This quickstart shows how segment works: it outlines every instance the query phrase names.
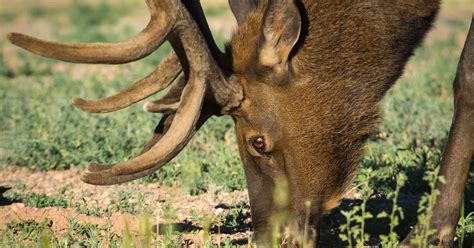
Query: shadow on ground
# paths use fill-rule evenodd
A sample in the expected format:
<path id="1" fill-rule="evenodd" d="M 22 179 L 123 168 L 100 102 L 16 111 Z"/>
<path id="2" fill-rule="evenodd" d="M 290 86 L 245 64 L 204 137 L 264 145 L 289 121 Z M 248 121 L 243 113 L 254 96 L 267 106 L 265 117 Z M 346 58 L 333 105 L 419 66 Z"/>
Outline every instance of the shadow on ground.
<path id="1" fill-rule="evenodd" d="M 218 226 L 213 224 L 209 227 L 208 232 L 210 234 L 225 234 L 232 235 L 242 233 L 246 233 L 247 231 L 251 231 L 250 215 L 249 206 L 245 204 L 244 205 L 240 204 L 236 205 L 218 204 L 220 205 L 215 206 L 215 209 L 221 209 L 229 211 L 234 211 L 239 214 L 236 214 L 231 221 L 227 217 L 222 220 L 222 225 Z M 152 229 L 154 233 L 158 233 L 163 235 L 169 232 L 188 233 L 195 233 L 205 230 L 202 226 L 197 225 L 190 220 L 186 220 L 181 222 L 175 223 L 169 223 L 165 224 L 153 225 Z M 248 244 L 248 238 L 238 238 L 231 241 L 231 245 L 244 245 Z"/>
<path id="2" fill-rule="evenodd" d="M 3 194 L 7 191 L 11 189 L 11 188 L 3 186 L 0 186 L 0 206 L 5 206 L 10 205 L 16 202 L 14 201 L 13 201 L 10 199 L 4 197 Z"/>
<path id="3" fill-rule="evenodd" d="M 398 200 L 398 205 L 403 209 L 404 217 L 395 229 L 400 241 L 406 236 L 417 223 L 418 209 L 418 204 L 423 194 L 428 193 L 429 189 L 421 179 L 425 172 L 422 168 L 416 168 L 415 171 L 406 172 L 409 184 L 403 188 Z M 349 211 L 355 207 L 362 205 L 362 200 L 354 200 L 344 199 L 339 207 L 335 209 L 323 219 L 320 229 L 320 246 L 325 247 L 345 247 L 349 244 L 342 242 L 339 236 L 340 232 L 339 227 L 344 224 L 346 224 L 346 220 L 340 211 Z M 372 239 L 365 245 L 376 246 L 380 243 L 379 235 L 387 235 L 389 231 L 390 218 L 373 218 L 366 220 L 366 226 L 365 231 Z M 390 213 L 393 206 L 392 200 L 376 193 L 367 201 L 367 211 L 374 216 L 384 211 Z M 466 214 L 474 211 L 474 160 L 472 160 L 468 184 L 466 185 L 464 206 Z M 474 247 L 474 237 L 466 234 L 464 241 L 464 247 Z"/>

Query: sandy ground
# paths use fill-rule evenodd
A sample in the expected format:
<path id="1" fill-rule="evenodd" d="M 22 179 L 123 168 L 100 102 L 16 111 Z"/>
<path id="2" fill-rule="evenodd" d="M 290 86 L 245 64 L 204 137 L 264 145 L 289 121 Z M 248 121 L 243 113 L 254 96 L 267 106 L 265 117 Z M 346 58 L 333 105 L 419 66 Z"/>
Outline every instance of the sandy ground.
<path id="1" fill-rule="evenodd" d="M 89 209 L 99 208 L 104 211 L 117 200 L 117 192 L 122 191 L 140 192 L 144 197 L 145 205 L 153 211 L 152 218 L 156 225 L 167 224 L 171 223 L 163 215 L 162 207 L 167 203 L 175 212 L 176 218 L 171 222 L 182 228 L 189 229 L 195 233 L 187 235 L 189 239 L 199 240 L 202 233 L 202 226 L 193 221 L 193 216 L 205 216 L 212 218 L 218 214 L 222 214 L 234 207 L 247 202 L 247 192 L 243 191 L 214 193 L 210 192 L 192 196 L 178 187 L 160 187 L 157 183 L 145 184 L 135 184 L 131 183 L 105 187 L 89 185 L 81 182 L 79 178 L 80 170 L 76 169 L 65 171 L 35 172 L 25 168 L 12 166 L 0 168 L 0 189 L 17 188 L 21 184 L 24 192 L 32 192 L 40 194 L 46 194 L 53 197 L 64 191 L 63 195 L 70 199 L 73 207 L 78 203 Z M 70 231 L 70 227 L 68 223 L 68 218 L 75 218 L 79 224 L 92 224 L 101 227 L 112 221 L 111 232 L 119 236 L 123 234 L 125 221 L 129 224 L 132 232 L 138 231 L 138 225 L 141 218 L 139 214 L 133 215 L 126 213 L 115 212 L 102 217 L 90 216 L 78 213 L 74 208 L 65 208 L 49 207 L 40 209 L 28 207 L 23 203 L 11 203 L 0 199 L 0 215 L 0 229 L 13 221 L 19 221 L 34 220 L 40 224 L 45 218 L 49 220 L 49 224 L 54 232 L 60 233 Z M 241 239 L 248 237 L 251 233 L 249 229 L 244 227 L 239 230 L 227 230 L 223 226 L 222 231 L 222 238 Z M 137 194 L 132 193 L 129 203 L 138 203 Z M 245 211 L 249 211 L 247 206 Z"/>

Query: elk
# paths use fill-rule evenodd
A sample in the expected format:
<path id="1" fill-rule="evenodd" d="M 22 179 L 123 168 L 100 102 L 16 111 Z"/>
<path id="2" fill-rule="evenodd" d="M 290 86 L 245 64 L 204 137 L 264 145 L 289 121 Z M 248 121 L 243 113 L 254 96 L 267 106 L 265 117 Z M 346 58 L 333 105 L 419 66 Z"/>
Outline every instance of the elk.
<path id="1" fill-rule="evenodd" d="M 152 73 L 112 96 L 97 100 L 73 99 L 72 104 L 85 112 L 104 113 L 125 108 L 171 86 L 163 98 L 145 104 L 144 109 L 149 112 L 163 114 L 151 138 L 140 154 L 128 161 L 115 164 L 89 164 L 82 178 L 84 182 L 97 185 L 108 185 L 126 182 L 151 174 L 177 155 L 210 116 L 231 115 L 234 121 L 239 150 L 247 180 L 253 226 L 257 240 L 266 240 L 269 234 L 271 214 L 283 210 L 292 214 L 288 224 L 298 230 L 302 230 L 309 205 L 308 225 L 316 231 L 322 216 L 337 205 L 349 186 L 364 152 L 364 145 L 380 119 L 378 104 L 388 90 L 400 76 L 406 63 L 435 20 L 440 4 L 439 0 L 355 1 L 309 0 L 228 0 L 238 23 L 238 27 L 224 53 L 217 48 L 198 0 L 145 0 L 151 12 L 150 22 L 143 31 L 130 40 L 117 43 L 66 44 L 41 40 L 23 34 L 9 33 L 8 41 L 38 55 L 68 62 L 115 64 L 128 63 L 152 54 L 165 40 L 171 43 L 173 50 Z M 452 244 L 471 158 L 474 150 L 474 29 L 472 23 L 454 82 L 455 110 L 452 125 L 441 165 L 441 175 L 445 177 L 447 184 L 437 185 L 441 192 L 436 204 L 431 224 L 437 231 L 432 240 L 433 244 Z M 273 193 L 280 179 L 288 182 L 289 200 L 285 206 L 276 206 Z M 403 243 L 409 246 L 410 234 Z"/>

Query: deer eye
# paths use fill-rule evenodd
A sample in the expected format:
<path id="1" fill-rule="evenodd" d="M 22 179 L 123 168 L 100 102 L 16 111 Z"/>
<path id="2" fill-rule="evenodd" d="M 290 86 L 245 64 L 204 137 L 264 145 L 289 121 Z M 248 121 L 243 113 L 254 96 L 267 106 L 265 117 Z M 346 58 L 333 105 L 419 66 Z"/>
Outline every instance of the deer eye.
<path id="1" fill-rule="evenodd" d="M 266 152 L 266 146 L 264 137 L 260 136 L 256 137 L 255 136 L 252 140 L 252 145 L 253 147 L 257 152 L 261 154 L 265 154 Z"/>

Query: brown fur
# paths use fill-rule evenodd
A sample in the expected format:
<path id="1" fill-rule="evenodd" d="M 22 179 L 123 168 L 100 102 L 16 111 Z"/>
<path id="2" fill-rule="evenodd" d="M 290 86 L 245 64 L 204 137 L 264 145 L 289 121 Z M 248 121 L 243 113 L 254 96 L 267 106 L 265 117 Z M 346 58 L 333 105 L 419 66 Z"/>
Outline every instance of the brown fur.
<path id="1" fill-rule="evenodd" d="M 278 175 L 284 175 L 289 182 L 292 199 L 289 207 L 298 220 L 304 211 L 304 201 L 309 200 L 312 204 L 311 225 L 316 226 L 320 215 L 334 206 L 349 184 L 363 155 L 366 139 L 379 122 L 378 103 L 400 75 L 406 62 L 430 27 L 438 11 L 439 0 L 357 1 L 304 0 L 298 3 L 302 20 L 302 31 L 297 44 L 292 50 L 287 74 L 283 77 L 275 76 L 272 69 L 258 63 L 262 24 L 265 18 L 266 1 L 262 1 L 257 9 L 248 16 L 235 33 L 228 49 L 232 56 L 234 73 L 242 79 L 245 99 L 239 111 L 234 114 L 241 155 L 246 173 L 255 228 L 260 232 L 265 232 L 272 199 L 269 195 Z M 268 157 L 255 155 L 248 141 L 249 136 L 262 135 L 273 147 Z"/>

